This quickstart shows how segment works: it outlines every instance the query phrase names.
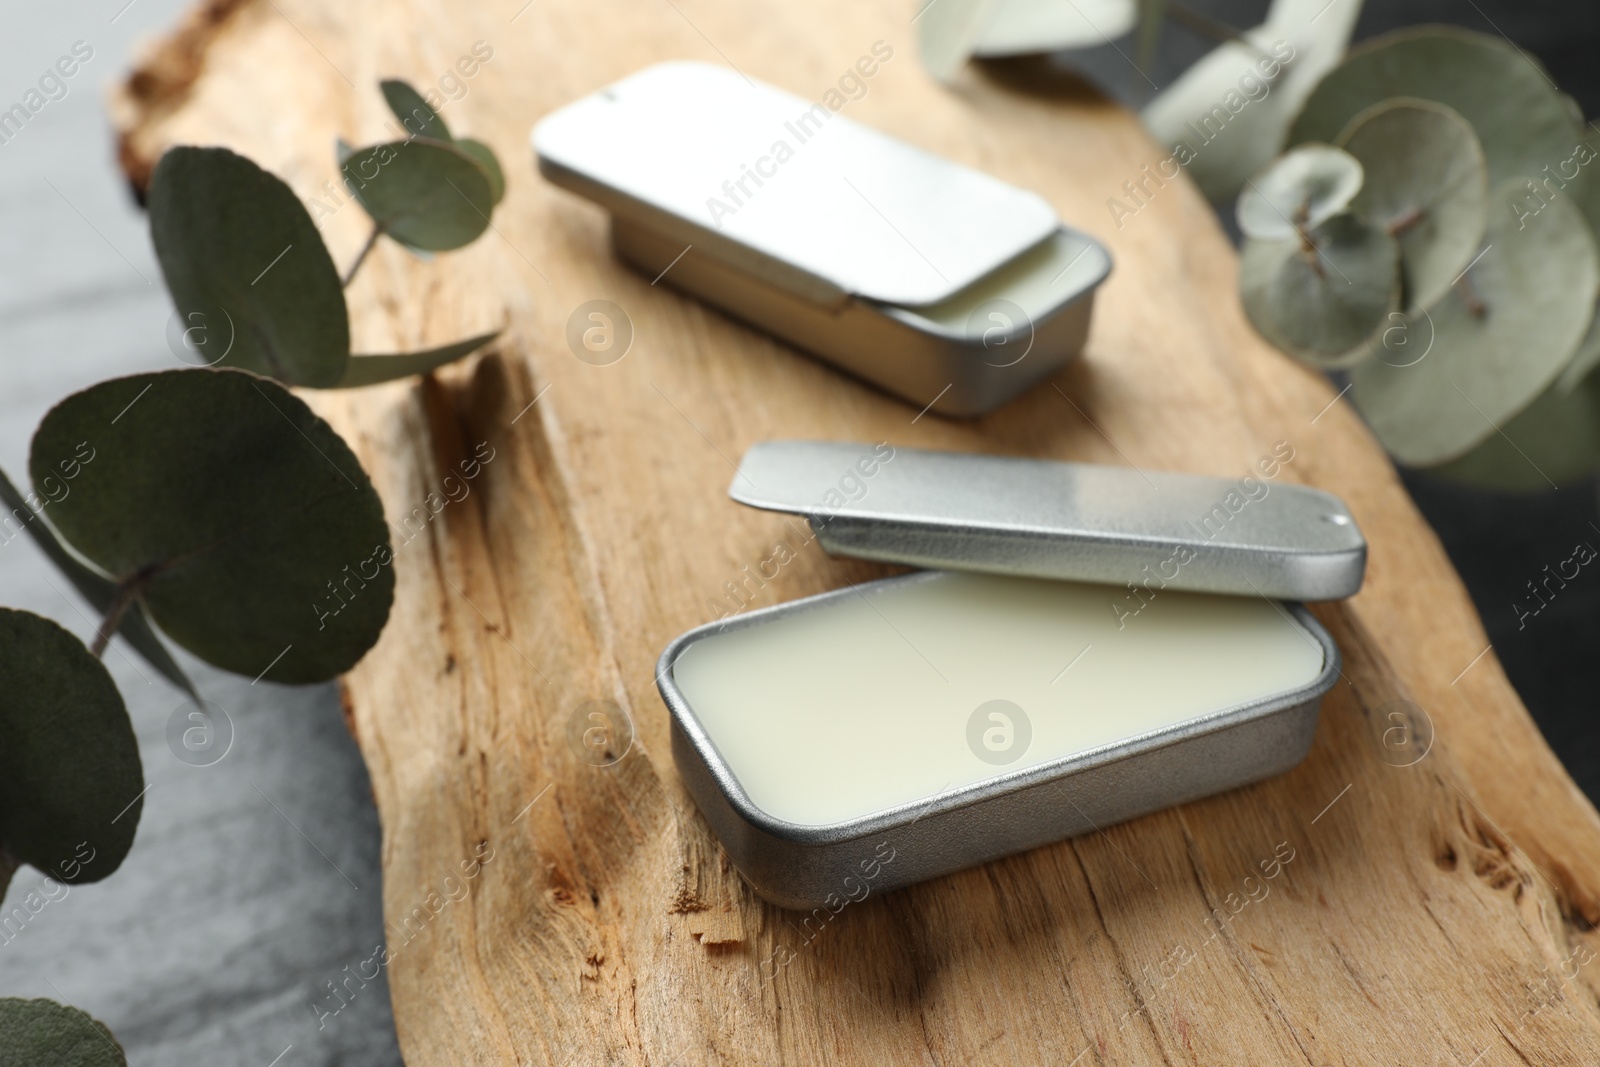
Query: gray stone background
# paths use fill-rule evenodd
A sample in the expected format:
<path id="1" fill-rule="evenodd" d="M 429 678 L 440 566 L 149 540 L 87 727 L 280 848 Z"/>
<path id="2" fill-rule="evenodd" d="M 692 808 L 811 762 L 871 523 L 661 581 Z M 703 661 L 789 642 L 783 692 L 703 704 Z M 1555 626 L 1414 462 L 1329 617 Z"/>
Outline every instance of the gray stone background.
<path id="1" fill-rule="evenodd" d="M 333 1004 L 326 986 L 381 942 L 379 830 L 364 767 L 342 723 L 334 687 L 287 688 L 224 675 L 177 653 L 208 699 L 226 710 L 236 735 L 226 757 L 211 767 L 188 766 L 169 751 L 165 728 L 185 698 L 112 644 L 106 661 L 129 702 L 150 784 L 136 846 L 122 869 L 105 883 L 73 888 L 0 946 L 0 995 L 43 996 L 74 1004 L 106 1022 L 124 1044 L 134 1065 L 197 1063 L 227 1067 L 391 1064 L 399 1061 L 384 981 L 368 984 L 339 1014 L 318 1019 Z M 74 41 L 87 41 L 95 51 L 64 99 L 48 104 L 0 154 L 0 465 L 20 476 L 33 426 L 54 401 L 105 377 L 172 365 L 163 336 L 169 310 L 143 220 L 120 179 L 102 106 L 103 91 L 126 69 L 136 41 L 175 23 L 185 0 L 97 0 L 83 4 L 12 6 L 0 35 L 0 105 L 10 106 Z M 1511 678 L 1573 775 L 1591 797 L 1600 796 L 1600 734 L 1593 695 L 1600 690 L 1600 578 L 1582 577 L 1521 631 L 1510 603 L 1543 566 L 1568 557 L 1576 540 L 1600 540 L 1594 484 L 1536 497 L 1496 497 L 1409 477 L 1408 484 L 1466 579 Z M 1421 21 L 1447 21 L 1507 35 L 1540 57 L 1590 115 L 1600 112 L 1600 70 L 1592 60 L 1600 37 L 1600 5 L 1476 0 L 1369 1 L 1357 37 Z M 87 639 L 93 630 L 84 605 L 23 538 L 0 547 L 0 602 L 49 615 Z M 1069 62 L 1136 106 L 1142 85 L 1113 49 L 1071 56 Z M 1161 85 L 1208 46 L 1180 28 L 1166 30 L 1152 77 Z M 1261 21 L 1263 0 L 1215 0 L 1194 5 L 1242 27 Z M 41 879 L 24 868 L 6 896 L 8 909 Z"/>
<path id="2" fill-rule="evenodd" d="M 399 1057 L 384 978 L 363 988 L 340 1013 L 321 1020 L 311 1006 L 338 1007 L 325 986 L 382 942 L 378 823 L 364 766 L 343 723 L 334 686 L 283 687 L 224 674 L 175 652 L 206 698 L 226 711 L 235 731 L 231 750 L 212 767 L 189 766 L 167 748 L 166 724 L 187 698 L 113 642 L 104 659 L 128 702 L 149 786 L 135 847 L 120 870 L 102 883 L 73 888 L 0 945 L 0 995 L 47 997 L 75 1005 L 109 1025 L 136 1067 L 183 1063 L 233 1067 L 396 1064 Z M 144 223 L 120 176 L 103 104 L 105 90 L 127 70 L 135 43 L 176 23 L 185 0 L 97 0 L 93 3 L 9 5 L 0 34 L 0 101 L 12 105 L 73 42 L 86 41 L 95 54 L 70 81 L 66 98 L 48 103 L 0 152 L 0 462 L 15 480 L 24 478 L 28 442 L 39 419 L 59 398 L 107 377 L 176 365 L 164 341 L 169 305 Z M 20 536 L 0 548 L 0 603 L 48 615 L 88 640 L 94 631 L 85 605 L 28 541 Z M 5 897 L 9 911 L 43 876 L 23 867 Z"/>

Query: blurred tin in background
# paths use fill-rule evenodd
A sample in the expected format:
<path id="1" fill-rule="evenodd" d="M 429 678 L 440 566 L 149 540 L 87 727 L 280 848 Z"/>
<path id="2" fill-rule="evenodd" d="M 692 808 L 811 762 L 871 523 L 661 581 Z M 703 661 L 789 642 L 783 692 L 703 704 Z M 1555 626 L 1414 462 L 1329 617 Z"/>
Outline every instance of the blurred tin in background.
<path id="1" fill-rule="evenodd" d="M 653 66 L 545 117 L 532 133 L 540 170 L 547 179 L 598 203 L 611 214 L 614 250 L 647 275 L 699 297 L 925 409 L 960 418 L 985 414 L 1055 373 L 1083 348 L 1096 289 L 1111 270 L 1110 255 L 1096 240 L 1062 225 L 1051 206 L 1038 196 L 878 133 L 828 109 L 719 67 L 687 61 Z"/>

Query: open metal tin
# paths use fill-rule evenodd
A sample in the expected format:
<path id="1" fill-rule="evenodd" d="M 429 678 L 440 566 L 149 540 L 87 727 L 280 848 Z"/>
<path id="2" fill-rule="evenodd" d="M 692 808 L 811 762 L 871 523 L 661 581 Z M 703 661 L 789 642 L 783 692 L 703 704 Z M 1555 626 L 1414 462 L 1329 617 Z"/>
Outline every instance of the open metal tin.
<path id="1" fill-rule="evenodd" d="M 1311 744 L 1321 698 L 1340 676 L 1339 650 L 1314 617 L 1284 595 L 1322 599 L 1354 593 L 1364 568 L 1365 541 L 1337 497 L 1296 486 L 1275 484 L 1233 516 L 1226 546 L 1183 525 L 1189 504 L 1234 491 L 1229 481 L 1167 474 L 1149 482 L 1137 471 L 832 443 L 781 442 L 758 445 L 748 453 L 730 492 L 763 505 L 804 512 L 817 533 L 854 522 L 853 545 L 874 540 L 859 528 L 880 527 L 884 544 L 905 543 L 910 526 L 933 531 L 910 556 L 951 568 L 882 579 L 709 623 L 674 639 L 659 659 L 658 686 L 671 715 L 673 754 L 683 780 L 736 866 L 761 896 L 788 908 L 836 907 L 867 892 L 907 885 L 1280 773 L 1300 762 Z M 1114 606 L 1125 590 L 1105 583 L 1121 541 L 1129 583 L 1144 574 L 1152 545 L 1168 555 L 1187 545 L 1191 564 L 1146 593 L 1132 619 Z M 869 488 L 846 508 L 827 502 L 841 470 L 854 471 Z M 1026 735 L 1016 756 L 990 745 L 990 720 Z M 1030 541 L 1043 566 L 1021 566 L 1006 531 Z M 1088 485 L 1076 502 L 1096 510 L 1122 502 L 1109 516 L 1073 512 L 1071 484 Z M 1325 565 L 1283 568 L 1286 546 Z M 1072 559 L 1085 559 L 1089 581 L 1074 581 Z M 1171 504 L 1168 527 L 1158 518 L 1163 497 Z M 1226 563 L 1204 567 L 1208 550 Z M 1263 581 L 1281 592 L 1258 596 Z M 1053 541 L 1054 559 L 1037 547 Z"/>
<path id="2" fill-rule="evenodd" d="M 671 62 L 649 68 L 548 115 L 531 135 L 540 171 L 550 181 L 598 203 L 611 214 L 614 250 L 650 277 L 684 290 L 917 405 L 952 416 L 980 416 L 1057 372 L 1084 344 L 1095 290 L 1112 267 L 1108 251 L 1090 237 L 1064 226 L 1042 198 L 879 133 L 829 109 L 707 63 Z"/>
<path id="3" fill-rule="evenodd" d="M 746 613 L 726 623 L 711 623 L 682 634 L 665 649 L 657 668 L 658 687 L 672 717 L 672 753 L 682 779 L 738 870 L 763 898 L 789 908 L 835 907 L 864 886 L 876 891 L 902 887 L 1286 772 L 1304 758 L 1313 738 L 1321 699 L 1339 678 L 1340 656 L 1330 636 L 1302 606 L 1285 604 L 1285 611 L 1318 642 L 1323 659 L 1322 671 L 1308 685 L 1238 706 L 1228 707 L 1021 770 L 997 772 L 990 777 L 851 820 L 812 826 L 775 817 L 752 800 L 677 683 L 674 670 L 681 656 L 699 642 L 742 629 L 757 628 L 897 584 L 926 582 L 943 576 L 938 572 L 918 572 Z"/>

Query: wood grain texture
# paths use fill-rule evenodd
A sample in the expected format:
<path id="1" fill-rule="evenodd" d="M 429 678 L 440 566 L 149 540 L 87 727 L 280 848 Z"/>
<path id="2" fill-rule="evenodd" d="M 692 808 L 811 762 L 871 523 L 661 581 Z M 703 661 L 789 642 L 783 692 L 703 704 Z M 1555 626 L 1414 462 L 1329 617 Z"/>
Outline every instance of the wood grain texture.
<path id="1" fill-rule="evenodd" d="M 1592 1064 L 1600 1061 L 1594 926 L 1600 917 L 1600 822 L 1546 747 L 1498 667 L 1458 578 L 1346 400 L 1256 339 L 1239 314 L 1234 255 L 1193 187 L 1171 181 L 1119 229 L 1104 202 L 1163 155 L 1129 114 L 1081 90 L 970 69 L 951 91 L 932 84 L 916 62 L 910 3 L 512 0 L 490 2 L 248 0 L 212 6 L 146 62 L 113 102 L 125 166 L 136 183 L 169 143 L 225 143 L 249 154 L 332 211 L 322 225 L 336 259 L 348 263 L 366 234 L 360 209 L 331 197 L 334 137 L 369 143 L 386 136 L 377 79 L 398 74 L 430 87 L 480 40 L 495 53 L 442 113 L 455 129 L 493 144 L 510 178 L 493 230 L 471 248 L 424 263 L 383 245 L 349 291 L 358 351 L 421 346 L 509 322 L 497 351 L 432 379 L 309 398 L 344 432 L 376 481 L 397 530 L 397 601 L 383 640 L 346 681 L 349 710 L 382 813 L 391 992 L 408 1063 L 520 1063 Z M 755 440 L 780 436 L 852 439 L 1240 475 L 1282 440 L 1296 452 L 1281 476 L 1343 495 L 1372 543 L 1367 585 L 1355 600 L 1317 610 L 1345 651 L 1345 679 L 1327 699 L 1312 756 L 1291 774 L 856 905 L 819 925 L 759 902 L 740 882 L 677 781 L 652 670 L 667 640 L 721 612 L 724 593 L 786 536 L 781 518 L 728 503 L 730 464 Z M 538 116 L 650 62 L 679 56 L 724 63 L 814 100 L 880 39 L 895 51 L 848 115 L 1047 196 L 1064 217 L 1105 239 L 1116 259 L 1083 361 L 994 415 L 970 425 L 927 417 L 625 269 L 609 256 L 602 213 L 535 176 L 525 138 Z M 619 764 L 597 769 L 577 760 L 565 737 L 574 708 L 600 697 L 630 710 L 638 738 Z M 599 297 L 626 308 L 637 334 L 625 359 L 604 368 L 579 362 L 563 340 L 572 310 Z M 874 564 L 828 559 L 813 544 L 757 590 L 756 604 L 775 603 L 886 573 Z M 1387 703 L 1404 697 L 1425 708 L 1438 737 L 1427 757 L 1407 768 L 1383 759 Z M 481 447 L 494 450 L 466 496 L 404 536 L 404 519 Z M 476 849 L 493 857 L 463 880 Z M 1270 881 L 1260 867 L 1293 852 Z"/>

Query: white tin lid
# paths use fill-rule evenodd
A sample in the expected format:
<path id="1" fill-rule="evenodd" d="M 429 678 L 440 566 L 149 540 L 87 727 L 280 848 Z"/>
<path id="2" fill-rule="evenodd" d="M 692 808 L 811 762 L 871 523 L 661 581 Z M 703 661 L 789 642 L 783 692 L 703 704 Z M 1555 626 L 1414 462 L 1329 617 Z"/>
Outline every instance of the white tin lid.
<path id="1" fill-rule="evenodd" d="M 750 506 L 806 516 L 828 553 L 932 568 L 962 570 L 1311 601 L 1347 598 L 1361 588 L 1367 543 L 1344 503 L 1331 493 L 1274 480 L 1284 456 L 1263 457 L 1264 466 L 1232 479 L 1084 464 L 837 442 L 768 441 L 749 448 L 728 490 L 732 499 Z"/>
<path id="2" fill-rule="evenodd" d="M 794 96 L 721 66 L 679 61 L 650 67 L 552 113 L 539 122 L 531 135 L 541 171 L 549 180 L 596 201 L 614 213 L 644 223 L 820 304 L 836 304 L 849 295 L 910 307 L 937 304 L 1052 235 L 1060 224 L 1054 209 L 1040 197 L 877 132 L 817 102 Z"/>

